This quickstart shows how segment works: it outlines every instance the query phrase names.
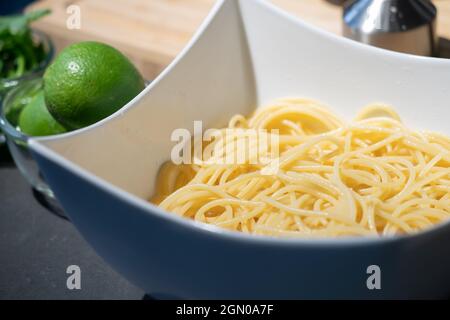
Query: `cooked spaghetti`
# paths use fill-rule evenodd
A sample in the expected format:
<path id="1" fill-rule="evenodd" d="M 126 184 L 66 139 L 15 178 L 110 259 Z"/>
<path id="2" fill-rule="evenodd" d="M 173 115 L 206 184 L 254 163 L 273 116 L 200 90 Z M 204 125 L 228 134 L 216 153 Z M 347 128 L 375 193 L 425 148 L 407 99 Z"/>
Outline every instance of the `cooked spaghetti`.
<path id="1" fill-rule="evenodd" d="M 351 123 L 347 123 L 316 102 L 304 99 L 282 99 L 269 106 L 259 109 L 249 118 L 237 114 L 230 120 L 227 132 L 233 133 L 217 137 L 205 145 L 202 156 L 194 154 L 198 159 L 192 164 L 173 165 L 170 161 L 161 168 L 157 183 L 157 192 L 152 201 L 165 210 L 194 220 L 241 232 L 260 235 L 298 237 L 324 237 L 409 234 L 425 229 L 450 218 L 450 138 L 437 133 L 413 131 L 404 126 L 396 112 L 388 106 L 375 104 L 364 108 Z M 270 132 L 271 139 L 266 139 L 264 146 L 255 152 L 260 134 L 255 134 L 249 139 L 245 132 L 250 129 L 259 132 Z M 224 160 L 225 156 L 255 153 L 262 161 L 257 161 L 249 155 L 239 164 Z M 238 143 L 245 138 L 248 143 Z"/>

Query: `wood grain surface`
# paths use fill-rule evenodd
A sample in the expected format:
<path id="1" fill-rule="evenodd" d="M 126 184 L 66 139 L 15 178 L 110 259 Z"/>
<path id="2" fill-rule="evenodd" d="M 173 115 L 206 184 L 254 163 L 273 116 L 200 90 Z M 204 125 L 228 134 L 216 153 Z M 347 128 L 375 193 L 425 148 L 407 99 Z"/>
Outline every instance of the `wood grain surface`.
<path id="1" fill-rule="evenodd" d="M 53 10 L 51 15 L 35 23 L 34 27 L 51 35 L 58 50 L 71 43 L 84 40 L 97 40 L 111 44 L 129 56 L 145 76 L 150 79 L 159 73 L 177 54 L 186 44 L 214 4 L 214 0 L 41 0 L 32 4 L 26 9 L 49 8 Z M 337 34 L 341 34 L 342 8 L 323 0 L 271 0 L 277 5 L 310 23 Z M 450 39 L 450 0 L 434 0 L 439 11 L 438 24 L 438 33 L 440 37 Z M 65 27 L 68 16 L 67 7 L 74 4 L 78 5 L 81 12 L 81 28 L 72 30 Z M 448 45 L 450 41 L 444 41 Z"/>

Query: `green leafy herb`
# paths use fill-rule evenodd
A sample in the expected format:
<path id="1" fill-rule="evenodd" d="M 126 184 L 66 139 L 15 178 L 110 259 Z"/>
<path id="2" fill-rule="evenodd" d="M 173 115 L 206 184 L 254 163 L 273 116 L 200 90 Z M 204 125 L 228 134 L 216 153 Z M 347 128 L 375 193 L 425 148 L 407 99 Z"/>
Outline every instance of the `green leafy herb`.
<path id="1" fill-rule="evenodd" d="M 32 33 L 29 24 L 34 21 L 50 13 L 51 10 L 43 9 L 26 13 L 22 15 L 4 16 L 0 16 L 0 78 L 13 78 L 18 77 L 35 68 L 45 59 L 46 54 L 45 49 L 42 43 L 34 43 Z"/>

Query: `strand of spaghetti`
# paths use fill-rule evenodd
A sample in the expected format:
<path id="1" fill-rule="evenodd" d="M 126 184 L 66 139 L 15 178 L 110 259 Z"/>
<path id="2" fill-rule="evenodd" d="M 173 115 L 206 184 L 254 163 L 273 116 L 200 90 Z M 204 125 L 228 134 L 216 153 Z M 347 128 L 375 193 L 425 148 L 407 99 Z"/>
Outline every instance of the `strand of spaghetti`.
<path id="1" fill-rule="evenodd" d="M 215 223 L 218 226 L 222 226 L 224 227 L 229 226 L 236 223 L 242 223 L 257 216 L 263 211 L 265 207 L 263 206 L 258 206 L 252 210 L 247 213 L 240 216 L 223 221 Z"/>
<path id="2" fill-rule="evenodd" d="M 418 176 L 418 178 L 424 177 L 443 157 L 444 155 L 442 152 L 438 154 L 424 166 Z"/>
<path id="3" fill-rule="evenodd" d="M 394 197 L 388 200 L 390 202 L 397 202 L 414 192 L 421 187 L 441 177 L 449 174 L 450 172 L 450 167 L 449 169 L 438 172 L 427 177 L 419 181 L 414 183 L 414 182 L 409 185 L 398 194 Z"/>
<path id="4" fill-rule="evenodd" d="M 353 154 L 362 153 L 368 153 L 373 152 L 389 144 L 404 137 L 404 133 L 400 132 L 393 135 L 383 140 L 371 145 L 364 148 L 353 151 L 349 153 L 349 155 Z"/>
<path id="5" fill-rule="evenodd" d="M 260 202 L 248 201 L 237 199 L 216 199 L 218 200 L 213 200 L 207 203 L 197 210 L 195 217 L 196 220 L 204 221 L 205 219 L 205 212 L 214 207 L 221 206 L 229 205 L 248 206 L 260 206 L 263 204 Z"/>
<path id="6" fill-rule="evenodd" d="M 291 183 L 297 184 L 307 182 L 314 184 L 321 188 L 326 190 L 333 194 L 338 195 L 342 195 L 342 191 L 332 183 L 330 181 L 319 176 L 308 173 L 298 173 L 290 171 L 286 173 L 280 172 L 277 175 L 278 177 Z"/>
<path id="7" fill-rule="evenodd" d="M 278 160 L 277 166 L 281 169 L 297 159 L 305 152 L 311 147 L 322 141 L 329 140 L 338 143 L 340 142 L 338 138 L 331 136 L 323 135 L 325 136 L 320 136 L 316 137 L 305 143 L 293 148 L 280 157 L 281 158 L 276 160 Z"/>
<path id="8" fill-rule="evenodd" d="M 168 203 L 173 202 L 190 191 L 200 190 L 205 191 L 211 194 L 214 194 L 220 197 L 227 198 L 232 198 L 232 197 L 220 189 L 212 186 L 209 186 L 201 184 L 189 184 L 191 185 L 186 185 L 186 186 L 177 190 L 169 196 L 159 204 L 162 208 L 165 208 Z"/>
<path id="9" fill-rule="evenodd" d="M 420 151 L 430 154 L 431 156 L 435 156 L 441 153 L 442 153 L 442 159 L 448 162 L 450 162 L 450 151 L 448 150 L 443 149 L 443 147 L 436 145 L 430 144 L 426 144 L 416 138 L 412 136 L 408 136 L 404 141 L 405 145 L 409 146 L 409 147 L 417 149 Z"/>
<path id="10" fill-rule="evenodd" d="M 305 194 L 309 194 L 314 196 L 317 198 L 321 198 L 333 204 L 337 204 L 337 200 L 331 196 L 327 194 L 314 189 L 306 186 L 300 185 L 287 185 L 277 190 L 277 191 L 273 193 L 273 197 L 276 197 L 283 193 L 290 191 L 297 191 L 301 192 Z"/>
<path id="11" fill-rule="evenodd" d="M 340 170 L 341 164 L 344 160 L 349 154 L 345 155 L 343 155 L 338 157 L 334 164 L 333 176 L 332 176 L 335 184 L 342 190 L 341 192 L 346 200 L 347 206 L 345 209 L 349 214 L 351 220 L 356 220 L 356 213 L 357 213 L 355 201 L 351 194 L 351 192 L 347 186 L 344 183 L 341 178 L 340 174 Z"/>
<path id="12" fill-rule="evenodd" d="M 352 226 L 356 228 L 362 227 L 355 222 L 342 216 L 327 212 L 301 209 L 293 208 L 282 204 L 268 197 L 265 196 L 260 199 L 274 207 L 289 213 L 296 215 L 302 216 L 327 217 L 344 223 Z"/>

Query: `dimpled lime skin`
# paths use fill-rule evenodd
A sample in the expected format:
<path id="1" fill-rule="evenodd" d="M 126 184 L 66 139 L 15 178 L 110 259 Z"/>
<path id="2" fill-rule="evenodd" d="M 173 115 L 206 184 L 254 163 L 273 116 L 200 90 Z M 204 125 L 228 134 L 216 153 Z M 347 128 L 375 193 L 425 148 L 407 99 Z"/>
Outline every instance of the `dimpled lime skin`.
<path id="1" fill-rule="evenodd" d="M 42 90 L 36 94 L 20 113 L 18 124 L 21 131 L 26 134 L 32 136 L 45 136 L 58 134 L 66 132 L 66 129 L 59 123 L 55 120 L 49 112 L 45 104 L 44 94 Z"/>
<path id="2" fill-rule="evenodd" d="M 48 109 L 55 118 L 68 129 L 76 129 L 90 125 L 110 115 L 119 109 L 141 92 L 145 86 L 144 80 L 136 68 L 124 55 L 114 48 L 108 45 L 96 42 L 81 42 L 65 48 L 47 69 L 44 75 L 44 86 L 45 98 Z"/>

